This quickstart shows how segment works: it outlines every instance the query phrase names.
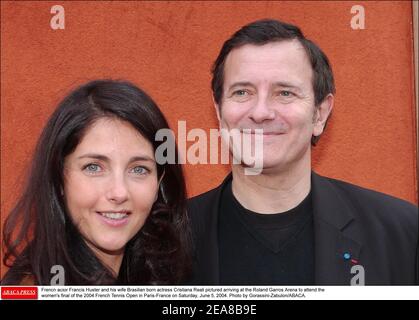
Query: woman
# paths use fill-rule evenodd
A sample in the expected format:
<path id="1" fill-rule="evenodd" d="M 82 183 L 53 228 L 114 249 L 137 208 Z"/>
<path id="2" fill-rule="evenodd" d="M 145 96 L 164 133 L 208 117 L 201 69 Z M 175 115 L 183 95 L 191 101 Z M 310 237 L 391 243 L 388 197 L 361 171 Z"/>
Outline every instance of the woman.
<path id="1" fill-rule="evenodd" d="M 11 268 L 2 280 L 2 285 L 15 284 L 50 285 L 58 265 L 64 270 L 66 285 L 100 285 L 177 284 L 184 280 L 189 269 L 189 232 L 185 207 L 185 184 L 180 164 L 157 164 L 154 155 L 155 151 L 162 142 L 155 141 L 155 134 L 159 129 L 168 128 L 167 122 L 155 103 L 146 93 L 128 82 L 101 80 L 90 82 L 76 89 L 63 100 L 50 118 L 37 145 L 26 189 L 4 224 L 5 255 L 2 262 Z"/>

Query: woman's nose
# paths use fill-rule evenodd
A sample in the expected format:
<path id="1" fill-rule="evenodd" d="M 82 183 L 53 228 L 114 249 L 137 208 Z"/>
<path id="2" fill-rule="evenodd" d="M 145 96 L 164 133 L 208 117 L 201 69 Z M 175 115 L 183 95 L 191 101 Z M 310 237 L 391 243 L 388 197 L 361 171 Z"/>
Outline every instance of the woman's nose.
<path id="1" fill-rule="evenodd" d="M 112 202 L 117 203 L 121 203 L 125 202 L 128 198 L 128 190 L 125 179 L 121 174 L 121 176 L 117 175 L 119 176 L 114 176 L 110 182 L 110 184 L 107 193 L 107 199 Z"/>

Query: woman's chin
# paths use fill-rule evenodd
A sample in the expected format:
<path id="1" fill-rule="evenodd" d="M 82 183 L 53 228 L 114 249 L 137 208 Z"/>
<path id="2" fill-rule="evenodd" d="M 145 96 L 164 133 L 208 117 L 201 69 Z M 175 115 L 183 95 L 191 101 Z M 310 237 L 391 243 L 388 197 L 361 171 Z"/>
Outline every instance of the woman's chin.
<path id="1" fill-rule="evenodd" d="M 106 239 L 108 240 L 100 240 L 95 243 L 95 245 L 96 249 L 108 255 L 119 255 L 124 253 L 125 245 L 126 247 L 126 242 L 122 241 L 119 238 L 117 241 L 110 239 Z"/>

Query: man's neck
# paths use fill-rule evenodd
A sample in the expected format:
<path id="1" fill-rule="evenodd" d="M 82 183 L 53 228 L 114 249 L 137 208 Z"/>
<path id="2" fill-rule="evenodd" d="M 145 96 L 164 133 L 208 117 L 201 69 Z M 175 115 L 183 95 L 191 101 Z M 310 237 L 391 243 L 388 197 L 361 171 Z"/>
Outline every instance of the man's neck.
<path id="1" fill-rule="evenodd" d="M 283 171 L 275 170 L 265 170 L 258 175 L 245 175 L 243 166 L 237 165 L 233 166 L 232 170 L 233 178 L 232 187 L 233 193 L 236 198 L 246 209 L 260 213 L 269 214 L 285 212 L 294 208 L 303 201 L 310 191 L 311 185 L 311 166 L 310 165 Z"/>

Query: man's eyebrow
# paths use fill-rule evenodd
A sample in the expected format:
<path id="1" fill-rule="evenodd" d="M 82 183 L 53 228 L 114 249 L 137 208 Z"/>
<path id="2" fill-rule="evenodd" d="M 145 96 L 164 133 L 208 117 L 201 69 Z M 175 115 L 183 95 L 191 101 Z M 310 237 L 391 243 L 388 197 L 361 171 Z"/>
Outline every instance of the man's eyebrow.
<path id="1" fill-rule="evenodd" d="M 278 81 L 273 84 L 274 87 L 281 87 L 292 88 L 301 91 L 301 88 L 298 86 L 292 83 L 284 81 Z M 228 89 L 228 91 L 229 91 L 237 87 L 250 87 L 248 86 L 254 87 L 254 86 L 251 82 L 245 81 L 241 81 L 243 82 L 236 82 L 231 85 Z"/>
<path id="2" fill-rule="evenodd" d="M 100 161 L 110 162 L 110 158 L 104 155 L 100 154 L 93 153 L 89 153 L 80 156 L 76 159 L 90 158 L 93 159 L 102 160 Z M 155 160 L 154 159 L 150 157 L 145 155 L 140 155 L 142 156 L 135 156 L 130 158 L 129 160 L 130 164 L 131 162 L 140 161 L 146 161 L 155 162 Z"/>
<path id="3" fill-rule="evenodd" d="M 302 89 L 298 86 L 289 82 L 283 81 L 278 81 L 280 82 L 275 82 L 274 85 L 276 87 L 281 87 L 292 88 L 298 90 L 302 91 L 300 90 Z"/>
<path id="4" fill-rule="evenodd" d="M 228 90 L 231 90 L 236 87 L 246 87 L 253 86 L 251 87 L 255 86 L 250 82 L 246 81 L 241 81 L 243 82 L 236 82 L 229 86 Z"/>

